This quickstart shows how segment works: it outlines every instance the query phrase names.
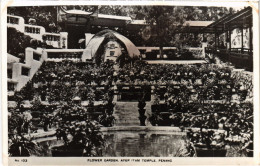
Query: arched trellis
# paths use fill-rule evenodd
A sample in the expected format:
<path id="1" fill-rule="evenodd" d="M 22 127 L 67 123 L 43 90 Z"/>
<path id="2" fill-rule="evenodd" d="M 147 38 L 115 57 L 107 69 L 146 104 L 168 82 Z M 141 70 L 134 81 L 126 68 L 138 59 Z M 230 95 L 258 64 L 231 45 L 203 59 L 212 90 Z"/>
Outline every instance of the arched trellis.
<path id="1" fill-rule="evenodd" d="M 140 53 L 136 46 L 127 38 L 124 36 L 114 31 L 110 30 L 104 30 L 102 31 L 101 31 L 92 37 L 88 44 L 89 45 L 87 45 L 82 57 L 83 59 L 83 61 L 87 59 L 95 59 L 95 57 L 99 55 L 97 55 L 99 49 L 101 49 L 101 46 L 105 44 L 110 40 L 117 40 L 126 50 L 130 58 L 139 57 L 140 55 Z"/>

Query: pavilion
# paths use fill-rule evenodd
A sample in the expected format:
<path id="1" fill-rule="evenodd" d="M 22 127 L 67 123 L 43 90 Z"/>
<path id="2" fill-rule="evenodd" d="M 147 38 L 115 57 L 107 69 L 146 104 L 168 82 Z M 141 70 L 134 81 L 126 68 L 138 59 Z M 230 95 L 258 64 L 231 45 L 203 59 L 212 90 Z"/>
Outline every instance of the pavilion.
<path id="1" fill-rule="evenodd" d="M 204 35 L 209 33 L 210 34 L 214 34 L 215 45 L 212 47 L 207 47 L 205 51 L 209 54 L 216 55 L 225 61 L 229 61 L 230 62 L 237 67 L 246 69 L 252 71 L 253 67 L 253 46 L 252 41 L 253 37 L 252 30 L 252 7 L 248 7 L 234 14 L 231 14 L 224 17 L 205 27 L 200 30 Z M 221 36 L 225 39 L 221 41 Z"/>
<path id="2" fill-rule="evenodd" d="M 135 20 L 130 17 L 126 16 L 109 15 L 103 14 L 96 12 L 88 12 L 80 10 L 66 10 L 60 7 L 58 11 L 58 21 L 63 23 L 66 32 L 68 32 L 69 48 L 76 48 L 78 44 L 79 39 L 84 39 L 86 34 L 95 34 L 105 29 L 109 29 L 117 32 L 130 39 L 130 40 L 134 38 L 139 33 L 146 35 L 141 35 L 144 40 L 148 40 L 151 36 L 155 36 L 154 28 L 147 24 L 145 20 Z M 200 29 L 205 27 L 214 22 L 212 21 L 186 21 L 184 24 L 185 28 L 177 32 L 180 33 L 187 33 L 196 35 Z M 138 46 L 142 46 L 137 44 L 135 43 Z"/>

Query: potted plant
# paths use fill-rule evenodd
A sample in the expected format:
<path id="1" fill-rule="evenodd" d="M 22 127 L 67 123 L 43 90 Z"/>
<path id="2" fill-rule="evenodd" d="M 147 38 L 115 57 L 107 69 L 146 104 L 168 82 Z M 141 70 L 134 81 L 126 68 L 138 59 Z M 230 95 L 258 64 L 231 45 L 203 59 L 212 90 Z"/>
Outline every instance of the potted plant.
<path id="1" fill-rule="evenodd" d="M 100 115 L 99 119 L 99 123 L 104 126 L 107 127 L 112 127 L 113 126 L 115 121 L 115 117 L 111 114 L 108 114 L 107 111 L 102 115 Z"/>
<path id="2" fill-rule="evenodd" d="M 187 134 L 191 142 L 194 142 L 195 149 L 196 151 L 197 157 L 225 157 L 226 155 L 227 150 L 225 149 L 224 148 L 224 140 L 221 141 L 221 143 L 215 143 L 217 142 L 213 139 L 214 131 L 210 130 L 204 131 L 202 131 L 202 127 L 200 131 L 201 132 L 194 132 L 190 130 Z"/>
<path id="3" fill-rule="evenodd" d="M 21 135 L 14 134 L 14 135 L 10 136 L 12 135 L 9 136 L 10 140 L 9 141 L 9 145 L 10 145 L 8 150 L 9 156 L 16 157 L 28 157 L 38 152 L 39 148 L 32 140 L 32 138 L 30 138 L 28 139 Z"/>
<path id="4" fill-rule="evenodd" d="M 99 127 L 97 123 L 86 120 L 86 121 L 81 122 L 77 123 L 72 126 L 63 126 L 58 129 L 57 128 L 57 133 L 62 133 L 62 136 L 64 143 L 63 145 L 59 146 L 52 147 L 51 152 L 52 150 L 52 156 L 56 157 L 69 156 L 71 157 L 76 156 L 100 156 L 101 154 L 101 148 L 104 144 L 104 140 L 101 132 Z"/>

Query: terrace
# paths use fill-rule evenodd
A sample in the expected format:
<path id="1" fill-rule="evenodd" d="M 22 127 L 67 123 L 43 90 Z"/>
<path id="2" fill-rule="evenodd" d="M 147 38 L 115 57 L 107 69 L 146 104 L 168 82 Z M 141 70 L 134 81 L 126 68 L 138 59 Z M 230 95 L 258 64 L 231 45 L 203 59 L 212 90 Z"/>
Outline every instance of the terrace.
<path id="1" fill-rule="evenodd" d="M 252 7 L 248 7 L 236 13 L 228 15 L 205 27 L 201 29 L 204 35 L 208 33 L 214 34 L 215 46 L 205 48 L 205 52 L 209 55 L 215 55 L 221 58 L 222 60 L 232 62 L 237 68 L 244 68 L 250 71 L 254 70 L 253 69 L 253 46 L 252 41 L 253 37 L 252 30 Z M 222 41 L 221 39 L 222 36 Z"/>

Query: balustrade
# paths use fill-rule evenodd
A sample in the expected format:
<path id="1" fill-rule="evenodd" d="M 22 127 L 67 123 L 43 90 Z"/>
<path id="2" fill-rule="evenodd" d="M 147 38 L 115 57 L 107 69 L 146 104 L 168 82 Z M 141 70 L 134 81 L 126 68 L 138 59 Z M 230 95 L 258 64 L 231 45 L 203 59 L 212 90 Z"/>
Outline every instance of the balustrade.
<path id="1" fill-rule="evenodd" d="M 14 24 L 19 24 L 19 18 L 14 17 L 10 16 L 7 16 L 7 23 Z"/>
<path id="2" fill-rule="evenodd" d="M 40 30 L 41 31 L 39 27 L 33 27 L 25 26 L 25 32 L 28 33 L 36 34 L 40 34 Z"/>
<path id="3" fill-rule="evenodd" d="M 51 34 L 47 33 L 49 34 L 45 34 L 46 39 L 46 43 L 49 45 L 51 45 L 56 48 L 61 48 L 61 44 L 60 39 L 60 37 L 61 39 L 60 34 Z"/>
<path id="4" fill-rule="evenodd" d="M 210 48 L 205 48 L 205 52 L 208 54 L 213 54 L 218 56 L 222 61 L 226 61 L 230 62 L 234 65 L 239 68 L 244 68 L 250 71 L 252 71 L 253 67 L 253 63 L 252 50 L 251 50 L 247 48 L 238 48 L 224 49 L 218 48 L 214 49 Z"/>
<path id="5" fill-rule="evenodd" d="M 10 82 L 8 82 L 8 91 L 14 91 L 15 89 L 15 84 Z"/>
<path id="6" fill-rule="evenodd" d="M 31 38 L 36 39 L 42 41 L 44 36 L 47 38 L 45 39 L 47 44 L 52 46 L 55 48 L 67 48 L 67 42 L 66 44 L 67 38 L 67 32 L 55 33 L 51 33 L 45 32 L 45 28 L 41 26 L 25 24 L 24 18 L 23 17 L 8 15 L 7 18 L 8 27 L 12 27 L 21 32 L 22 33 L 26 33 L 27 36 L 28 34 Z"/>
<path id="7" fill-rule="evenodd" d="M 49 41 L 60 41 L 60 36 L 58 35 L 46 35 L 46 40 Z"/>
<path id="8" fill-rule="evenodd" d="M 62 52 L 64 53 L 60 52 L 49 52 L 48 55 L 48 59 L 81 59 L 82 55 L 82 52 Z"/>

